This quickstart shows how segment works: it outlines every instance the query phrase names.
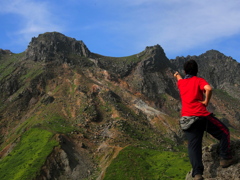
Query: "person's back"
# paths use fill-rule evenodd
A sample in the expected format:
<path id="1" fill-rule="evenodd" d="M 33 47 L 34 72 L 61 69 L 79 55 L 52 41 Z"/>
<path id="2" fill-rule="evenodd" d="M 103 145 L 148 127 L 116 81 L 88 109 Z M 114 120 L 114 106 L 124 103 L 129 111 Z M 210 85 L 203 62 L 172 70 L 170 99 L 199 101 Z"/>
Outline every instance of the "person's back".
<path id="1" fill-rule="evenodd" d="M 182 103 L 182 116 L 206 116 L 210 115 L 210 112 L 207 111 L 205 105 L 200 102 L 204 100 L 204 86 L 209 84 L 204 80 L 205 79 L 196 76 L 192 76 L 192 77 L 184 79 L 179 80 L 178 83 L 178 87 L 180 91 L 180 95 Z"/>

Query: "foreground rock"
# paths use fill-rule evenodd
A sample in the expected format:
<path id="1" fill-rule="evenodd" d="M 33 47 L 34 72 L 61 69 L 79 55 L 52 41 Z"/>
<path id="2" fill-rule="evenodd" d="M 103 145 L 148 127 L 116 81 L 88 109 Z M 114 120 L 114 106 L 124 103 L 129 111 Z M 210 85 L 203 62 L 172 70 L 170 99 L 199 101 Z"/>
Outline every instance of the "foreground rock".
<path id="1" fill-rule="evenodd" d="M 240 141 L 233 141 L 231 144 L 233 156 L 235 160 L 236 158 L 236 163 L 227 168 L 224 168 L 220 167 L 219 163 L 219 159 L 218 152 L 219 146 L 220 145 L 216 144 L 206 147 L 203 148 L 203 161 L 205 169 L 203 177 L 204 175 L 205 180 L 240 180 L 240 161 L 239 163 L 240 155 Z M 190 180 L 192 179 L 190 171 L 186 176 L 186 180 Z"/>

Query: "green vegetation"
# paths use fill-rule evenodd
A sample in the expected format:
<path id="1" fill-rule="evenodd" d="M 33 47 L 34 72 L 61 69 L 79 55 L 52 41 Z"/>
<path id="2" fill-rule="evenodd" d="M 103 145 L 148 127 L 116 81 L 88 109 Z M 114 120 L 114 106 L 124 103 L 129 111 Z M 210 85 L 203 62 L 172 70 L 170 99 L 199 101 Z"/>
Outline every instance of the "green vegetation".
<path id="1" fill-rule="evenodd" d="M 120 58 L 120 60 L 127 64 L 138 62 L 141 60 L 136 56 L 138 55 L 133 55 L 129 56 Z"/>
<path id="2" fill-rule="evenodd" d="M 0 81 L 10 75 L 13 71 L 19 67 L 17 64 L 17 62 L 19 62 L 22 57 L 23 57 L 24 53 L 19 53 L 21 54 L 17 54 L 5 55 L 4 57 L 4 61 L 1 60 L 0 63 Z"/>
<path id="3" fill-rule="evenodd" d="M 33 128 L 40 128 L 50 132 L 54 134 L 59 133 L 69 133 L 75 130 L 76 130 L 77 127 L 72 126 L 71 123 L 61 116 L 56 113 L 53 112 L 53 110 L 49 107 L 45 112 L 44 110 L 44 114 L 39 114 L 41 115 L 36 114 L 28 119 L 22 123 L 20 123 L 18 127 L 17 127 L 12 131 L 10 131 L 7 137 L 8 141 L 2 143 L 0 147 L 0 149 L 1 151 L 3 147 L 7 146 L 7 144 L 15 142 L 14 141 L 14 140 L 21 136 L 27 130 Z M 51 111 L 51 109 L 52 110 L 52 114 Z"/>
<path id="4" fill-rule="evenodd" d="M 121 151 L 117 157 L 113 161 L 107 169 L 106 174 L 104 180 L 138 180 L 142 179 L 147 180 L 167 180 L 172 179 L 177 180 L 181 180 L 185 178 L 187 172 L 191 169 L 189 161 L 186 153 L 182 152 L 178 152 L 162 151 L 147 149 L 143 149 L 131 146 L 129 146 Z"/>
<path id="5" fill-rule="evenodd" d="M 40 62 L 35 62 L 33 66 L 32 67 L 28 69 L 27 73 L 25 75 L 21 76 L 20 80 L 22 81 L 26 80 L 24 81 L 29 81 L 30 79 L 32 80 L 43 72 L 43 70 Z"/>
<path id="6" fill-rule="evenodd" d="M 121 120 L 118 123 L 118 128 L 125 133 L 135 140 L 145 141 L 149 140 L 150 142 L 150 139 L 149 139 L 153 133 L 152 133 L 146 128 L 142 128 L 145 126 L 141 126 L 137 123 L 132 123 L 132 124 L 127 121 Z"/>
<path id="7" fill-rule="evenodd" d="M 31 179 L 35 177 L 40 169 L 44 163 L 46 158 L 50 154 L 54 147 L 58 145 L 58 142 L 52 139 L 53 135 L 51 132 L 42 129 L 36 128 L 31 128 L 30 130 L 25 132 L 22 137 L 20 141 L 11 153 L 0 161 L 0 180 L 14 180 Z"/>
<path id="8" fill-rule="evenodd" d="M 108 62 L 108 64 L 114 64 L 116 66 L 126 66 L 132 64 L 134 64 L 141 61 L 141 60 L 138 56 L 137 54 L 129 56 L 123 57 L 115 57 L 103 56 L 95 54 L 98 57 L 103 61 L 106 62 Z"/>
<path id="9" fill-rule="evenodd" d="M 49 129 L 49 131 L 51 131 L 55 133 L 68 133 L 74 130 L 76 128 L 72 126 L 71 126 L 70 122 L 66 121 L 64 118 L 59 115 L 55 114 L 49 114 L 45 119 L 42 124 L 43 127 Z"/>
<path id="10" fill-rule="evenodd" d="M 226 91 L 219 89 L 214 89 L 214 96 L 216 96 L 220 98 L 226 103 L 232 106 L 239 106 L 239 100 L 235 98 L 234 98 L 227 93 Z"/>

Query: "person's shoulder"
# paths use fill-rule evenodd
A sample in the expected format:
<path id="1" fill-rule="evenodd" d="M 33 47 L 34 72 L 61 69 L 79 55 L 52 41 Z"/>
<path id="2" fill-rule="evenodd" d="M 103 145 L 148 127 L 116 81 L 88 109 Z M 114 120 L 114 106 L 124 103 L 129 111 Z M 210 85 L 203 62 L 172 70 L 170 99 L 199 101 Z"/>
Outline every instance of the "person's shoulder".
<path id="1" fill-rule="evenodd" d="M 202 77 L 197 77 L 196 75 L 196 79 L 197 78 L 199 83 L 204 84 L 209 84 L 207 80 Z"/>

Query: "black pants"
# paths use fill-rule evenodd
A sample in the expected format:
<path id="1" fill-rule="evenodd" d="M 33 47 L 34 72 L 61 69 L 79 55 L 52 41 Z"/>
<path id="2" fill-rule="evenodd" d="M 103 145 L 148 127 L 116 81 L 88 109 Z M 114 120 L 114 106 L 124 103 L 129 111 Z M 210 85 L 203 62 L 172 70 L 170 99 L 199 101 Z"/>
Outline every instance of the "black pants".
<path id="1" fill-rule="evenodd" d="M 193 170 L 192 174 L 193 178 L 196 174 L 203 174 L 204 168 L 202 161 L 202 140 L 204 132 L 205 131 L 206 131 L 214 137 L 220 141 L 220 157 L 227 159 L 231 158 L 230 149 L 230 138 L 229 129 L 220 121 L 214 116 L 212 115 L 208 115 L 210 116 L 203 117 L 199 120 L 194 123 L 188 130 L 184 131 L 188 140 L 188 151 L 190 160 Z"/>

